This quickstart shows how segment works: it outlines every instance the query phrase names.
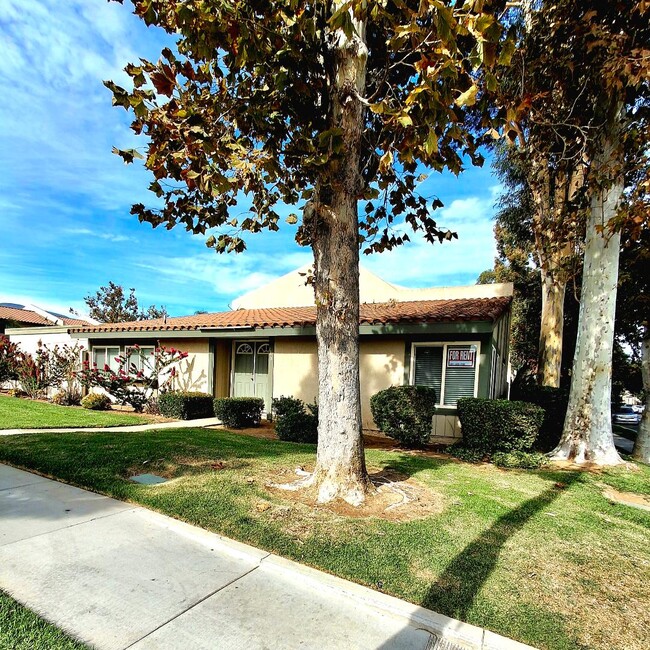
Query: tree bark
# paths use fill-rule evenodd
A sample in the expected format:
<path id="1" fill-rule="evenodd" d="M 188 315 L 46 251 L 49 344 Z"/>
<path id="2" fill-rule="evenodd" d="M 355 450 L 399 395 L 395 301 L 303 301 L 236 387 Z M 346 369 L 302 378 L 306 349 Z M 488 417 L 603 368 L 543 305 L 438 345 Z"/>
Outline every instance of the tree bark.
<path id="1" fill-rule="evenodd" d="M 644 336 L 642 346 L 642 368 L 643 388 L 645 396 L 645 408 L 632 454 L 635 459 L 645 463 L 650 464 L 650 323 L 646 322 L 644 326 Z"/>
<path id="2" fill-rule="evenodd" d="M 594 160 L 593 173 L 596 180 L 592 194 L 590 212 L 587 225 L 584 258 L 583 281 L 576 350 L 574 358 L 569 401 L 562 437 L 559 444 L 551 454 L 552 459 L 603 465 L 614 465 L 622 462 L 614 444 L 611 422 L 611 384 L 612 354 L 620 240 L 620 233 L 609 235 L 601 231 L 616 214 L 623 191 L 623 182 L 618 164 L 619 141 L 610 130 L 610 138 L 606 139 Z"/>
<path id="3" fill-rule="evenodd" d="M 310 484 L 317 486 L 319 503 L 341 498 L 357 506 L 363 501 L 370 485 L 365 464 L 362 434 L 359 371 L 359 272 L 358 199 L 361 187 L 359 167 L 361 139 L 364 122 L 364 106 L 359 100 L 365 92 L 367 49 L 365 42 L 365 24 L 353 18 L 355 33 L 348 37 L 341 29 L 333 34 L 334 62 L 330 127 L 343 129 L 344 151 L 317 188 L 313 216 L 314 285 L 317 309 L 316 331 L 318 355 L 319 389 L 318 395 L 319 411 L 317 463 Z M 342 0 L 333 3 L 334 11 L 344 4 Z"/>
<path id="4" fill-rule="evenodd" d="M 566 289 L 566 283 L 542 268 L 542 307 L 539 346 L 538 377 L 540 386 L 560 387 L 563 341 L 564 317 L 564 301 Z"/>

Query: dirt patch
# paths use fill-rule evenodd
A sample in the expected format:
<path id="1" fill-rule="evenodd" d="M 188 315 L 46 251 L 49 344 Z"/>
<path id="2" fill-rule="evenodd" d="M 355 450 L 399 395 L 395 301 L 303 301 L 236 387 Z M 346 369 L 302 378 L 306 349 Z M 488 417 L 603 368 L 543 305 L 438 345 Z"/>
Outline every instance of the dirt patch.
<path id="1" fill-rule="evenodd" d="M 609 500 L 616 503 L 633 507 L 647 511 L 650 511 L 650 499 L 644 496 L 635 493 L 618 491 L 611 487 L 609 487 L 603 491 L 603 496 Z"/>
<path id="2" fill-rule="evenodd" d="M 387 469 L 370 472 L 373 488 L 361 506 L 353 506 L 340 499 L 326 504 L 318 504 L 316 490 L 312 488 L 293 490 L 283 489 L 277 485 L 291 483 L 299 479 L 294 471 L 286 470 L 280 473 L 276 471 L 265 486 L 270 493 L 285 500 L 301 503 L 316 511 L 329 512 L 338 516 L 352 518 L 377 518 L 390 521 L 401 522 L 419 519 L 442 512 L 444 508 L 444 499 L 442 495 L 421 484 L 415 480 Z"/>

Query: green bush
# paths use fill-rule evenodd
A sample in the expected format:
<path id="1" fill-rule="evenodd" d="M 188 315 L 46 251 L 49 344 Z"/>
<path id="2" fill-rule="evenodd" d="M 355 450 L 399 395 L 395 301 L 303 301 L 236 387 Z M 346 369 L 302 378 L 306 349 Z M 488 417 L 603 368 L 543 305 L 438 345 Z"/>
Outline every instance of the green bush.
<path id="1" fill-rule="evenodd" d="M 278 438 L 285 441 L 312 443 L 316 443 L 318 438 L 317 432 L 318 426 L 318 404 L 305 404 L 302 400 L 291 397 L 281 397 L 273 400 L 273 411 L 276 417 L 276 424 L 275 428 Z"/>
<path id="2" fill-rule="evenodd" d="M 98 393 L 91 393 L 82 399 L 81 406 L 84 408 L 92 410 L 110 410 L 112 402 L 107 395 Z"/>
<path id="3" fill-rule="evenodd" d="M 78 406 L 81 402 L 81 394 L 77 391 L 73 389 L 67 390 L 60 390 L 51 398 L 51 402 L 58 405 L 67 406 Z"/>
<path id="4" fill-rule="evenodd" d="M 222 422 L 224 426 L 236 429 L 260 425 L 261 415 L 264 406 L 264 402 L 262 398 L 248 397 L 231 397 L 229 398 L 218 398 L 214 400 L 214 413 Z"/>
<path id="5" fill-rule="evenodd" d="M 490 457 L 496 452 L 529 451 L 535 442 L 544 418 L 544 410 L 536 405 L 524 402 L 478 398 L 460 398 L 457 405 L 463 438 L 463 446 Z"/>
<path id="6" fill-rule="evenodd" d="M 549 460 L 544 454 L 537 452 L 514 451 L 510 452 L 495 452 L 492 457 L 492 462 L 499 467 L 508 468 L 531 469 L 537 469 L 548 464 Z"/>
<path id="7" fill-rule="evenodd" d="M 187 391 L 168 391 L 160 394 L 158 398 L 158 407 L 160 414 L 166 417 L 182 420 L 187 420 L 214 417 L 214 402 L 213 397 L 206 393 Z"/>
<path id="8" fill-rule="evenodd" d="M 416 447 L 421 446 L 429 440 L 432 428 L 432 420 L 435 410 L 436 394 L 433 388 L 418 386 L 394 386 L 379 392 L 372 396 L 370 402 L 373 419 L 382 432 L 408 447 Z"/>
<path id="9" fill-rule="evenodd" d="M 556 447 L 559 442 L 562 433 L 568 405 L 569 395 L 568 388 L 541 387 L 534 384 L 527 384 L 520 387 L 512 397 L 515 399 L 532 403 L 544 409 L 545 414 L 535 447 L 542 451 L 550 451 Z"/>
<path id="10" fill-rule="evenodd" d="M 489 459 L 484 453 L 468 447 L 461 442 L 457 442 L 447 447 L 446 452 L 462 461 L 469 463 L 478 463 Z"/>

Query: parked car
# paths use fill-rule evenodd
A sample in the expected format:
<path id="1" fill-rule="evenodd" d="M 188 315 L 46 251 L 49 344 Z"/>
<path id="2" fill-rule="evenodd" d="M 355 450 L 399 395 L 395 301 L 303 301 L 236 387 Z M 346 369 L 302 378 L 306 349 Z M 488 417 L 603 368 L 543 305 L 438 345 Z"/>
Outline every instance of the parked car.
<path id="1" fill-rule="evenodd" d="M 613 412 L 613 422 L 617 424 L 638 425 L 641 421 L 642 416 L 634 410 L 632 406 L 622 405 L 615 408 Z"/>

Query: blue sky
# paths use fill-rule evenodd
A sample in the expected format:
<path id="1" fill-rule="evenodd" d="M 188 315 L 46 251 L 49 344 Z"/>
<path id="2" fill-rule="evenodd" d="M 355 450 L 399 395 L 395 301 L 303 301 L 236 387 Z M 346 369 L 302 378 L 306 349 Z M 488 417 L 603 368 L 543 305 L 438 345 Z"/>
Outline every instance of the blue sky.
<path id="1" fill-rule="evenodd" d="M 0 143 L 0 302 L 29 302 L 66 311 L 69 306 L 84 312 L 83 297 L 111 281 L 134 288 L 142 305 L 165 304 L 172 315 L 227 309 L 232 298 L 309 261 L 309 251 L 294 243 L 295 227 L 285 226 L 280 233 L 266 233 L 248 238 L 248 251 L 238 256 L 217 255 L 205 247 L 204 238 L 179 230 L 155 230 L 128 214 L 132 202 L 151 203 L 146 170 L 126 165 L 110 151 L 112 147 L 144 146 L 128 129 L 129 117 L 122 109 L 112 108 L 110 93 L 101 83 L 104 78 L 126 83 L 123 65 L 140 57 L 156 59 L 170 38 L 160 30 L 149 28 L 131 13 L 131 5 L 95 0 L 3 0 L 0 18 Z M 424 195 L 438 195 L 446 206 L 435 214 L 438 224 L 458 231 L 458 241 L 431 246 L 420 239 L 395 251 L 361 259 L 367 268 L 389 281 L 411 287 L 471 284 L 482 270 L 491 267 L 495 253 L 491 222 L 498 185 L 488 167 L 470 168 L 457 179 L 452 174 L 433 174 L 419 188 Z"/>

